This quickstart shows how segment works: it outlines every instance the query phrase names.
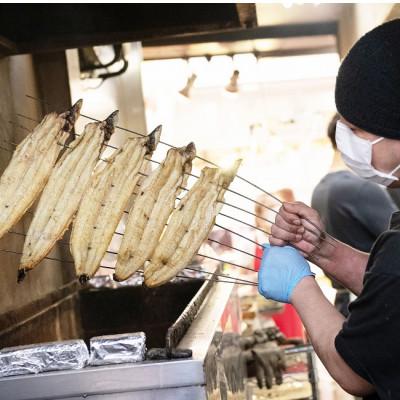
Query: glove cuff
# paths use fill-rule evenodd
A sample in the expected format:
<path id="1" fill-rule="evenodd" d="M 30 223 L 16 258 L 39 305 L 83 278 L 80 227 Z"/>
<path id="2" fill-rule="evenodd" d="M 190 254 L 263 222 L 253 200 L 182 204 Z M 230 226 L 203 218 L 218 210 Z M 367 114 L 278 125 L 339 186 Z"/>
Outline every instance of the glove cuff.
<path id="1" fill-rule="evenodd" d="M 291 299 L 293 292 L 293 291 L 295 288 L 304 278 L 309 276 L 314 278 L 315 280 L 315 273 L 314 273 L 310 271 L 302 275 L 301 278 L 291 285 L 290 286 L 288 289 L 288 296 L 287 294 L 288 303 L 291 303 Z"/>

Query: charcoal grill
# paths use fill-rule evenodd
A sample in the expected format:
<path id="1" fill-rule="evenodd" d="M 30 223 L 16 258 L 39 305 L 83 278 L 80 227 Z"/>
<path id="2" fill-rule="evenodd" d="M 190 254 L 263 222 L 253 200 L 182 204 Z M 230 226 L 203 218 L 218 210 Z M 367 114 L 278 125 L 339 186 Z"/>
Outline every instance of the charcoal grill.
<path id="1" fill-rule="evenodd" d="M 75 311 L 80 322 L 80 335 L 86 342 L 93 336 L 136 331 L 145 331 L 147 338 L 147 347 L 165 347 L 170 350 L 176 348 L 192 350 L 192 357 L 188 359 L 171 359 L 159 361 L 145 361 L 141 363 L 94 367 L 87 367 L 81 370 L 64 371 L 31 375 L 9 377 L 0 379 L 0 398 L 10 400 L 34 400 L 57 399 L 70 400 L 80 398 L 111 400 L 140 399 L 206 399 L 205 378 L 203 367 L 205 358 L 215 332 L 232 292 L 233 284 L 218 283 L 214 280 L 180 280 L 152 290 L 143 286 L 122 287 L 115 289 L 104 288 L 79 290 L 76 294 L 76 304 Z M 29 329 L 34 319 L 15 329 Z M 8 335 L 12 334 L 8 328 Z"/>

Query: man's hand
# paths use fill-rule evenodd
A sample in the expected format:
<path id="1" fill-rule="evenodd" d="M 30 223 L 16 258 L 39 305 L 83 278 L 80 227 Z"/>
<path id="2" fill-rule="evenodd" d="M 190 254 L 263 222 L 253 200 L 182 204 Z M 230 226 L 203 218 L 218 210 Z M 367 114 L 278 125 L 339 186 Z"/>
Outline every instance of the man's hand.
<path id="1" fill-rule="evenodd" d="M 285 361 L 283 353 L 274 341 L 261 344 L 256 344 L 251 351 L 255 364 L 257 384 L 259 388 L 263 388 L 265 385 L 269 390 L 272 386 L 274 381 L 273 378 L 275 378 L 275 383 L 278 385 L 282 384 L 282 374 L 285 369 Z"/>
<path id="2" fill-rule="evenodd" d="M 312 255 L 321 244 L 323 237 L 321 233 L 324 229 L 321 219 L 317 211 L 300 202 L 285 203 L 284 202 L 275 218 L 275 224 L 272 225 L 271 230 L 270 244 L 277 246 L 284 246 L 288 244 L 293 244 L 301 251 L 303 256 L 308 257 Z"/>
<path id="3" fill-rule="evenodd" d="M 320 267 L 327 275 L 339 282 L 344 286 L 356 294 L 360 294 L 363 284 L 363 280 L 368 259 L 368 254 L 359 251 L 341 242 L 324 232 L 324 226 L 318 213 L 313 209 L 300 202 L 294 202 L 292 203 L 283 203 L 276 217 L 275 222 L 272 226 L 271 231 L 270 244 L 274 246 L 284 246 L 289 244 L 298 249 L 301 255 Z"/>
<path id="4" fill-rule="evenodd" d="M 314 276 L 310 269 L 308 262 L 304 258 L 297 250 L 289 246 L 280 247 L 265 245 L 260 269 L 258 277 L 259 291 L 266 298 L 286 303 L 290 303 L 293 290 L 302 279 L 307 276 Z"/>

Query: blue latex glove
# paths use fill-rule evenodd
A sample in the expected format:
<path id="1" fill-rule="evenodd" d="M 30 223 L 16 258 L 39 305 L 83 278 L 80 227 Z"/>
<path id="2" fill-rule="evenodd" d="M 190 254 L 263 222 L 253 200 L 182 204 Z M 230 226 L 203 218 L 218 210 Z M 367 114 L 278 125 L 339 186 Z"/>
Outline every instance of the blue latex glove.
<path id="1" fill-rule="evenodd" d="M 292 247 L 288 246 L 281 247 L 265 244 L 261 265 L 258 276 L 259 291 L 265 298 L 274 300 L 285 303 L 290 303 L 293 290 L 298 283 L 306 276 L 314 276 L 310 269 L 309 263 L 304 258 L 297 250 Z"/>

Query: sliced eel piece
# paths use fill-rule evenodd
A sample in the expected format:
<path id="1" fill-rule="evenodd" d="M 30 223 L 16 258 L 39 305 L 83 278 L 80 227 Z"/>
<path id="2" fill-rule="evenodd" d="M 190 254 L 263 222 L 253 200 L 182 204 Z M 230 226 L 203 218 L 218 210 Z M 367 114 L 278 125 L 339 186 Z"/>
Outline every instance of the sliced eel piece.
<path id="1" fill-rule="evenodd" d="M 114 233 L 140 176 L 139 172 L 146 155 L 150 157 L 159 142 L 161 131 L 160 126 L 148 136 L 141 138 L 128 138 L 123 147 L 110 157 L 107 161 L 94 175 L 83 197 L 73 226 L 71 238 L 71 250 L 74 260 L 77 275 L 81 283 L 84 283 L 96 273 L 111 241 Z"/>
<path id="2" fill-rule="evenodd" d="M 49 253 L 54 245 L 64 234 L 77 210 L 84 192 L 87 188 L 97 162 L 104 147 L 105 141 L 109 140 L 114 128 L 118 112 L 113 112 L 105 121 L 87 124 L 82 135 L 71 143 L 56 165 L 41 196 L 26 237 L 20 264 L 19 278 L 23 278 L 25 271 L 32 269 Z"/>
<path id="3" fill-rule="evenodd" d="M 192 161 L 196 153 L 194 144 L 190 143 L 186 147 L 170 149 L 163 163 L 143 182 L 143 186 L 139 188 L 138 194 L 129 214 L 117 261 L 114 277 L 115 280 L 120 281 L 128 278 L 148 261 L 155 250 L 168 219 L 174 208 L 176 198 L 186 184 L 188 175 L 191 171 Z"/>
<path id="4" fill-rule="evenodd" d="M 173 212 L 167 226 L 153 255 L 149 264 L 144 270 L 145 284 L 150 287 L 162 285 L 171 279 L 189 264 L 208 235 L 222 206 L 223 197 L 226 190 L 234 178 L 242 160 L 237 160 L 234 166 L 228 170 L 207 167 L 203 168 L 200 178 L 181 201 Z"/>
<path id="5" fill-rule="evenodd" d="M 47 114 L 36 128 L 17 146 L 7 167 L 0 178 L 0 238 L 4 235 L 10 228 L 18 222 L 39 196 L 47 182 L 59 155 L 79 115 L 83 100 L 79 100 L 71 109 L 61 114 L 53 113 Z"/>

